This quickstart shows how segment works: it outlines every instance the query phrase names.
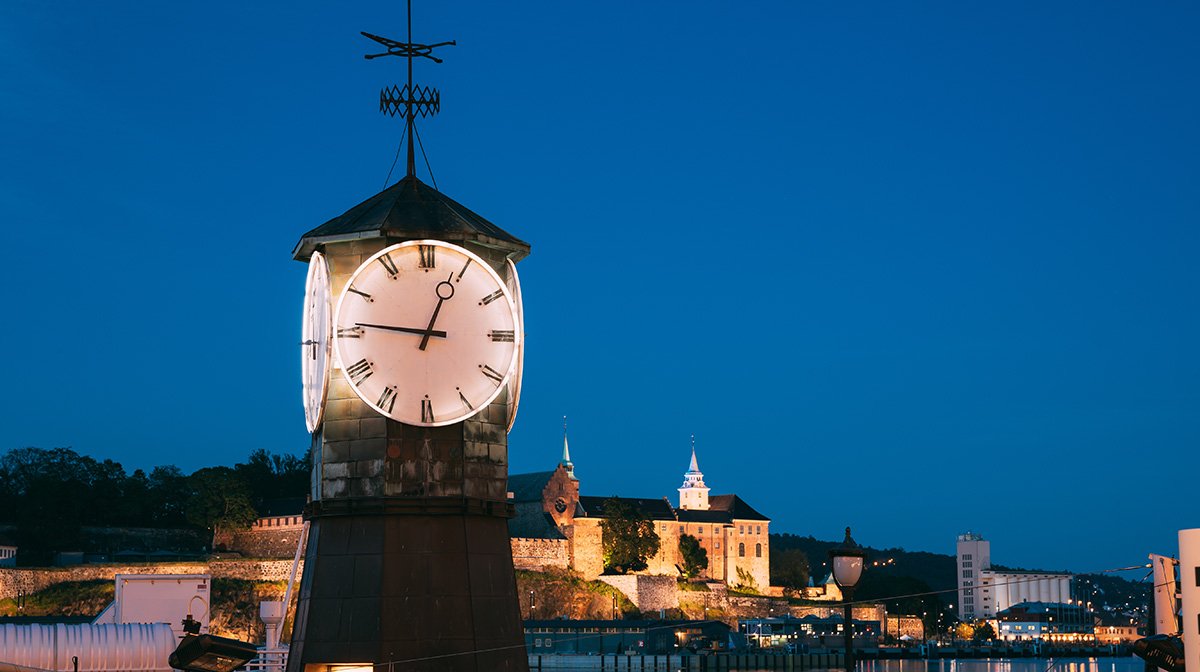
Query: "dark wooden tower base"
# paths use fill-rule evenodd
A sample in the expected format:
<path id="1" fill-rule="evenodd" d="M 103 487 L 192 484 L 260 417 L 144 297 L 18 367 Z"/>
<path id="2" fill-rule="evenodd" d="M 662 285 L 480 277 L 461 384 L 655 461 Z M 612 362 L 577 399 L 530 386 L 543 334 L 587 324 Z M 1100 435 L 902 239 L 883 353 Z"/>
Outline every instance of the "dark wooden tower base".
<path id="1" fill-rule="evenodd" d="M 310 506 L 310 528 L 287 671 L 292 672 L 324 672 L 329 664 L 375 664 L 377 672 L 527 672 L 528 668 L 507 524 L 508 503 L 458 497 L 368 497 L 318 501 Z"/>

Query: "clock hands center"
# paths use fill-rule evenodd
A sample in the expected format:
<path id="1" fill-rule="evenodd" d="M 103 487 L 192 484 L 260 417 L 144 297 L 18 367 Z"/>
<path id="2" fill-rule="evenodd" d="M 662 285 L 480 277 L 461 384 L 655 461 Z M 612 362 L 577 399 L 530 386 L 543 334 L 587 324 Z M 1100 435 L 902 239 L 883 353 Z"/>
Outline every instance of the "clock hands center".
<path id="1" fill-rule="evenodd" d="M 439 282 L 435 288 L 435 293 L 438 297 L 438 302 L 435 307 L 432 315 L 418 348 L 423 351 L 426 350 L 429 339 L 443 303 L 454 296 L 454 286 L 450 281 L 453 277 L 453 272 L 451 272 L 446 281 Z"/>
<path id="2" fill-rule="evenodd" d="M 448 332 L 442 331 L 396 326 L 366 323 L 355 323 L 355 326 L 407 333 L 445 338 Z"/>

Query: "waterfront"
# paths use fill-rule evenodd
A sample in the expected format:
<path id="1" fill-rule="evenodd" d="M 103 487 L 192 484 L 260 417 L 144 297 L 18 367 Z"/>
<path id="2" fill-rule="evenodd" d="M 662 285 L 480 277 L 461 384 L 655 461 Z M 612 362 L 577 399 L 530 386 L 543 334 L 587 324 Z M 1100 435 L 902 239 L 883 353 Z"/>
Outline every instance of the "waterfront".
<path id="1" fill-rule="evenodd" d="M 1079 658 L 995 658 L 973 659 L 909 660 L 861 660 L 857 667 L 857 672 L 1141 672 L 1144 667 L 1143 661 L 1133 656 L 1119 657 Z"/>
<path id="2" fill-rule="evenodd" d="M 819 659 L 801 655 L 791 656 L 772 656 L 764 654 L 733 654 L 670 656 L 629 656 L 612 654 L 603 656 L 571 655 L 542 655 L 529 657 L 530 671 L 549 670 L 589 670 L 619 672 L 627 670 L 631 672 L 708 672 L 728 670 L 739 670 L 745 672 L 769 672 L 777 670 L 824 672 L 840 672 L 843 668 L 837 665 L 821 665 Z M 974 659 L 921 659 L 861 660 L 856 667 L 856 672 L 1142 672 L 1144 663 L 1136 657 L 1010 659 L 1006 658 Z"/>

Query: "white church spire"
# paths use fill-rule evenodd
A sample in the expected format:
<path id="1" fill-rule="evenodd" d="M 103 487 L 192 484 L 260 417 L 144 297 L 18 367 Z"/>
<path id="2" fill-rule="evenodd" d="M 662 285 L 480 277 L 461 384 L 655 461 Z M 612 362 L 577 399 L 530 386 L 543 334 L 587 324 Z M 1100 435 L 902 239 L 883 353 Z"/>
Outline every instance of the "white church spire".
<path id="1" fill-rule="evenodd" d="M 710 509 L 708 496 L 709 488 L 705 485 L 702 473 L 699 469 L 695 449 L 695 438 L 694 433 L 691 438 L 692 442 L 692 448 L 691 459 L 688 471 L 685 473 L 683 485 L 678 489 L 680 494 L 679 501 L 679 509 L 685 509 L 706 510 Z"/>
<path id="2" fill-rule="evenodd" d="M 560 465 L 566 469 L 568 476 L 574 480 L 578 480 L 574 473 L 574 466 L 571 460 L 569 450 L 567 430 L 567 419 L 565 415 L 563 417 L 563 451 Z"/>

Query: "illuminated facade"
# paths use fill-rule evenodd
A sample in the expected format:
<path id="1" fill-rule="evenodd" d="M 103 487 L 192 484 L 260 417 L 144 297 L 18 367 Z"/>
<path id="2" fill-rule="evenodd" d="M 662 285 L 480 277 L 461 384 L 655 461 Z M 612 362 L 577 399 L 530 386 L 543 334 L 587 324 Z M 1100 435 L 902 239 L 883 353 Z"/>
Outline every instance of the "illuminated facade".
<path id="1" fill-rule="evenodd" d="M 1098 618 L 1094 629 L 1096 642 L 1103 644 L 1127 644 L 1143 636 L 1138 625 L 1134 619 L 1123 615 Z"/>
<path id="2" fill-rule="evenodd" d="M 1061 603 L 1028 602 L 1002 610 L 996 617 L 996 632 L 999 639 L 1007 641 L 1091 642 L 1096 640 L 1093 616 L 1080 606 Z"/>
<path id="3" fill-rule="evenodd" d="M 1021 603 L 1044 602 L 1070 605 L 1073 601 L 1072 574 L 991 569 L 990 543 L 978 534 L 968 532 L 958 536 L 956 552 L 957 562 L 958 600 L 960 619 L 965 622 L 996 617 L 1001 612 Z"/>
<path id="4" fill-rule="evenodd" d="M 616 497 L 637 510 L 653 524 L 661 542 L 659 552 L 651 558 L 642 574 L 678 576 L 683 562 L 679 549 L 679 539 L 684 533 L 693 536 L 707 553 L 708 567 L 701 572 L 701 577 L 765 593 L 769 586 L 769 520 L 736 495 L 709 495 L 693 451 L 689 468 L 685 474 L 678 507 L 673 507 L 667 499 Z M 509 476 L 509 491 L 517 514 L 509 524 L 510 537 L 523 549 L 535 547 L 530 542 L 541 542 L 539 548 L 562 547 L 569 567 L 589 578 L 599 576 L 604 570 L 601 523 L 604 519 L 604 505 L 611 498 L 582 495 L 564 440 L 564 455 L 555 471 Z M 520 569 L 555 565 L 552 558 L 527 557 L 528 553 L 514 551 Z"/>

